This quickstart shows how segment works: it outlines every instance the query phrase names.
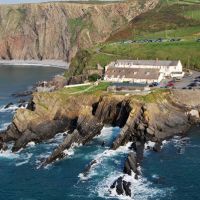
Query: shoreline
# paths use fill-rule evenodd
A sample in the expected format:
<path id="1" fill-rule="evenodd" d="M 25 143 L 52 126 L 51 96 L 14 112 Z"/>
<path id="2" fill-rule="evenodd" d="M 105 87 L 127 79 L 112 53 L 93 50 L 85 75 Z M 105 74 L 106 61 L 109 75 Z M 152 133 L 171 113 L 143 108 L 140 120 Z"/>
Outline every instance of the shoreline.
<path id="1" fill-rule="evenodd" d="M 51 67 L 63 69 L 68 69 L 69 67 L 69 63 L 66 62 L 61 60 L 40 60 L 42 61 L 38 60 L 0 60 L 0 67 L 3 66 L 12 66 L 10 65 L 17 66 L 30 66 L 47 67 Z"/>

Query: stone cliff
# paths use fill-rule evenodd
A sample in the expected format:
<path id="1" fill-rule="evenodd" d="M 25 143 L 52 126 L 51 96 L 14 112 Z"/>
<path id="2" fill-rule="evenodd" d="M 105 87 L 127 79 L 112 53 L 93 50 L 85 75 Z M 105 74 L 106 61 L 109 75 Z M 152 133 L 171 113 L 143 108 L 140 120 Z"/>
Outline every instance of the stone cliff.
<path id="1" fill-rule="evenodd" d="M 84 145 L 92 140 L 96 136 L 100 134 L 104 125 L 121 127 L 121 131 L 110 147 L 110 150 L 115 150 L 121 146 L 131 142 L 131 150 L 124 164 L 124 176 L 134 173 L 136 179 L 140 173 L 137 168 L 142 157 L 145 144 L 150 141 L 155 143 L 154 151 L 159 151 L 163 140 L 173 137 L 175 135 L 184 135 L 193 123 L 200 123 L 200 92 L 191 90 L 157 90 L 145 96 L 123 95 L 110 94 L 106 92 L 100 91 L 92 93 L 76 94 L 71 95 L 64 89 L 49 93 L 35 93 L 32 100 L 29 104 L 27 108 L 18 109 L 15 115 L 12 123 L 5 131 L 0 134 L 0 147 L 2 150 L 6 149 L 6 143 L 12 141 L 14 142 L 12 150 L 14 152 L 26 147 L 27 144 L 32 141 L 39 143 L 52 138 L 58 133 L 62 132 L 66 132 L 65 138 L 61 143 L 52 153 L 49 157 L 42 161 L 41 165 L 44 166 L 67 156 L 67 150 L 71 148 L 75 144 Z M 111 185 L 110 190 L 115 190 L 120 195 L 126 195 L 131 196 L 131 191 L 130 189 L 131 183 L 124 180 L 124 177 L 120 176 Z M 94 160 L 86 167 L 85 174 L 99 161 Z"/>
<path id="2" fill-rule="evenodd" d="M 33 4 L 11 5 L 0 5 L 0 58 L 3 59 L 54 59 L 61 59 L 69 61 L 72 56 L 74 56 L 78 49 L 92 46 L 93 44 L 105 41 L 111 33 L 127 23 L 135 17 L 142 13 L 154 8 L 157 4 L 159 0 L 129 0 L 129 1 L 113 3 L 106 3 L 100 2 L 94 3 L 84 2 L 86 3 L 66 2 Z"/>
<path id="3" fill-rule="evenodd" d="M 94 136 L 99 134 L 104 125 L 117 126 L 121 127 L 121 132 L 114 142 L 111 148 L 116 149 L 120 146 L 125 144 L 130 141 L 142 140 L 144 141 L 161 141 L 176 134 L 184 133 L 190 125 L 199 110 L 200 101 L 199 103 L 200 91 L 194 91 L 160 91 L 141 97 L 133 96 L 115 95 L 102 92 L 93 94 L 80 94 L 70 95 L 63 90 L 59 90 L 51 93 L 35 93 L 33 99 L 29 104 L 28 109 L 18 109 L 14 117 L 13 122 L 1 136 L 2 142 L 14 141 L 13 151 L 16 151 L 26 146 L 27 143 L 31 141 L 40 142 L 52 138 L 59 132 L 70 131 L 62 147 L 62 151 L 69 147 L 73 143 L 77 143 L 84 144 L 91 140 Z M 180 100 L 181 96 L 185 96 L 185 101 Z M 73 133 L 77 137 L 71 138 Z"/>

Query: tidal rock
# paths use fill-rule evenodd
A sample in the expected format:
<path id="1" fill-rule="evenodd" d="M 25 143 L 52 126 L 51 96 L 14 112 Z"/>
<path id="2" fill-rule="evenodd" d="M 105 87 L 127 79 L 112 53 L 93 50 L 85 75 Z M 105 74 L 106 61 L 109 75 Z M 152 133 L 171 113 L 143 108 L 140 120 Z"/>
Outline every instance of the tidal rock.
<path id="1" fill-rule="evenodd" d="M 158 152 L 162 151 L 161 150 L 162 144 L 162 142 L 158 141 L 158 143 L 157 141 L 153 147 L 153 151 Z"/>
<path id="2" fill-rule="evenodd" d="M 144 148 L 144 142 L 142 141 L 143 142 L 137 141 L 135 145 L 136 145 L 136 150 L 137 162 L 139 162 L 140 163 L 143 158 Z"/>
<path id="3" fill-rule="evenodd" d="M 87 165 L 83 172 L 83 175 L 86 177 L 88 173 L 89 173 L 91 169 L 97 162 L 97 160 L 94 160 L 90 162 L 89 165 Z"/>
<path id="4" fill-rule="evenodd" d="M 64 141 L 59 147 L 54 150 L 52 154 L 48 157 L 44 163 L 44 165 L 49 164 L 52 162 L 53 162 L 58 159 L 60 159 L 68 155 L 65 155 L 64 151 L 70 148 L 74 143 L 79 144 L 85 144 L 88 142 L 97 135 L 99 135 L 103 127 L 103 124 L 96 118 L 97 117 L 85 115 L 87 116 L 82 115 L 84 116 L 79 116 L 77 123 L 77 127 L 76 128 L 72 133 L 67 135 Z"/>
<path id="5" fill-rule="evenodd" d="M 25 148 L 28 143 L 32 141 L 37 142 L 41 139 L 34 133 L 29 130 L 27 130 L 14 144 L 13 148 L 12 146 L 12 151 L 15 152 L 21 149 L 21 148 Z"/>
<path id="6" fill-rule="evenodd" d="M 7 130 L 5 131 L 1 134 L 0 135 L 1 140 L 4 142 L 15 141 L 19 138 L 20 138 L 22 134 L 20 133 L 18 129 L 13 122 L 12 124 L 8 126 Z"/>
<path id="7" fill-rule="evenodd" d="M 117 191 L 115 192 L 119 195 L 122 195 L 131 196 L 131 191 L 130 186 L 131 188 L 131 183 L 124 180 L 123 181 L 123 177 L 120 176 L 116 181 L 113 181 L 115 182 L 111 185 L 110 189 L 115 190 Z"/>
<path id="8" fill-rule="evenodd" d="M 28 102 L 28 104 L 26 108 L 27 109 L 33 111 L 35 110 L 35 104 L 32 99 Z"/>
<path id="9" fill-rule="evenodd" d="M 11 102 L 7 104 L 4 108 L 5 109 L 6 109 L 12 106 L 14 104 Z"/>
<path id="10" fill-rule="evenodd" d="M 0 144 L 0 150 L 5 151 L 8 149 L 8 146 L 6 145 L 7 144 L 1 141 Z"/>
<path id="11" fill-rule="evenodd" d="M 26 105 L 25 103 L 22 103 L 17 106 L 20 108 L 24 107 L 25 109 Z"/>
<path id="12" fill-rule="evenodd" d="M 129 174 L 127 175 L 131 175 L 133 171 L 136 175 L 138 173 L 137 168 L 137 162 L 136 153 L 132 152 L 130 152 L 126 160 L 124 167 L 124 173 Z"/>

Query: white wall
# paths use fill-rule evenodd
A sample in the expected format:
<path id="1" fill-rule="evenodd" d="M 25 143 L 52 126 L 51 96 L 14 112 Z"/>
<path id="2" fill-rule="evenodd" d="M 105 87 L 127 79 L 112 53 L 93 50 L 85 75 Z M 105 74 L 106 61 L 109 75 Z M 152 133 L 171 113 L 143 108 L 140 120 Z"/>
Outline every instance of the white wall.
<path id="1" fill-rule="evenodd" d="M 105 81 L 116 82 L 123 82 L 138 83 L 145 83 L 160 82 L 162 79 L 162 74 L 161 76 L 160 74 L 159 79 L 139 79 L 123 78 L 116 78 L 112 77 L 114 78 L 108 78 L 106 75 L 104 78 Z"/>
<path id="2" fill-rule="evenodd" d="M 171 76 L 172 78 L 172 73 L 175 72 L 182 72 L 183 68 L 181 62 L 179 61 L 177 65 L 178 66 L 153 66 L 141 65 L 138 67 L 138 65 L 125 64 L 125 65 L 117 63 L 112 62 L 104 68 L 106 69 L 106 72 L 109 67 L 114 65 L 116 67 L 125 68 L 139 68 L 156 69 L 160 69 L 160 75 L 158 79 L 159 80 L 153 80 L 139 79 L 115 78 L 108 78 L 107 79 L 106 74 L 104 79 L 108 81 L 119 82 L 129 81 L 130 82 L 139 82 L 137 83 L 146 82 L 160 82 L 166 76 Z M 176 75 L 173 75 L 173 77 L 176 77 Z M 179 76 L 180 78 L 180 75 Z"/>

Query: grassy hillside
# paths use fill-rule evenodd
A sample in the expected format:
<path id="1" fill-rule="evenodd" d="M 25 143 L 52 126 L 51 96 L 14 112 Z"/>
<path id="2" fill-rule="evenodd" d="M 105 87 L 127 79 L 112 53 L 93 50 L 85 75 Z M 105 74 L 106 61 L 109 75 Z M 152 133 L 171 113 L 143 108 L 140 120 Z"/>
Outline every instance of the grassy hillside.
<path id="1" fill-rule="evenodd" d="M 200 1 L 194 0 L 189 1 L 194 3 L 189 3 L 184 1 L 172 0 L 161 0 L 158 6 L 154 9 L 139 16 L 132 20 L 128 26 L 122 27 L 120 31 L 112 34 L 108 40 L 109 41 L 119 41 L 123 39 L 136 39 L 139 37 L 143 36 L 144 38 L 154 34 L 158 36 L 160 32 L 177 32 L 178 30 L 177 37 L 181 36 L 179 29 L 182 29 L 182 37 L 187 36 L 191 28 L 192 34 L 199 33 L 200 31 L 199 26 L 200 28 Z M 168 37 L 168 35 L 164 35 L 164 37 Z M 160 35 L 163 36 L 163 34 Z"/>
<path id="2" fill-rule="evenodd" d="M 71 69 L 77 69 L 73 71 L 82 73 L 84 68 L 95 68 L 99 62 L 103 67 L 110 62 L 117 59 L 152 59 L 181 60 L 185 68 L 196 69 L 200 70 L 200 42 L 196 42 L 200 37 L 200 0 L 161 0 L 159 4 L 155 9 L 142 14 L 131 21 L 129 25 L 112 34 L 106 43 L 94 47 L 80 52 L 73 60 L 71 65 Z M 155 40 L 159 38 L 163 38 L 163 42 L 143 42 L 143 40 Z M 177 39 L 178 37 L 181 41 L 172 42 L 171 39 Z M 126 42 L 135 40 L 138 42 L 132 43 Z"/>

